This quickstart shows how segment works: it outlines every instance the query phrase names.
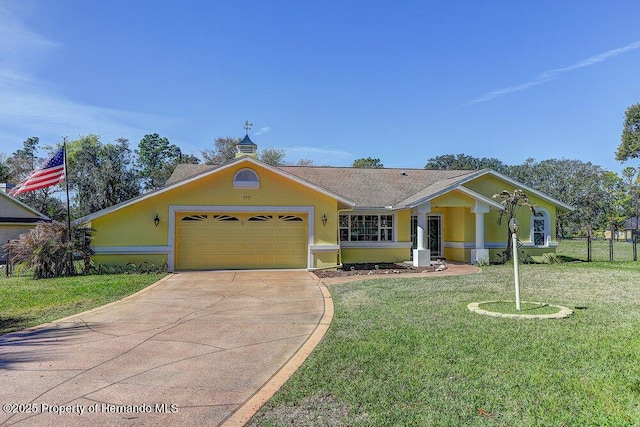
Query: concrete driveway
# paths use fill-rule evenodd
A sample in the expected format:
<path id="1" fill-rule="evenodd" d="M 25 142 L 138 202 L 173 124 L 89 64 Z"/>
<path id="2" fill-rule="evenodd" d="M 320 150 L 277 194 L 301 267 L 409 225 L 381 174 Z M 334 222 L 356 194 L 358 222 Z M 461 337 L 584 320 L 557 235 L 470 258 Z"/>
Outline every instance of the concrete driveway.
<path id="1" fill-rule="evenodd" d="M 3 405 L 0 425 L 216 425 L 226 421 L 227 425 L 240 425 L 277 389 L 305 358 L 326 330 L 332 311 L 331 300 L 326 290 L 313 275 L 303 271 L 247 271 L 243 272 L 186 272 L 171 275 L 133 296 L 97 309 L 48 324 L 0 337 L 0 401 Z"/>

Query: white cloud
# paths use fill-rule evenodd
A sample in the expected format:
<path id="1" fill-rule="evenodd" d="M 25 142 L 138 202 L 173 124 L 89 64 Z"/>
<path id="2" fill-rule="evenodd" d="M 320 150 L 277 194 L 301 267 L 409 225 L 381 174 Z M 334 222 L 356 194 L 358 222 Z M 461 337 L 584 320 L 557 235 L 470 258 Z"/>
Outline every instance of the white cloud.
<path id="1" fill-rule="evenodd" d="M 539 85 L 545 82 L 550 79 L 546 79 L 542 80 L 537 80 L 529 82 L 514 86 L 508 87 L 495 91 L 486 94 L 478 98 L 469 101 L 469 104 L 476 104 L 487 101 L 515 92 Z"/>
<path id="2" fill-rule="evenodd" d="M 611 58 L 615 57 L 632 50 L 640 48 L 640 41 L 636 41 L 621 48 L 613 49 L 612 50 L 595 55 L 570 66 L 562 68 L 547 71 L 542 74 L 541 78 L 552 78 L 559 74 L 585 67 L 593 65 Z"/>
<path id="3" fill-rule="evenodd" d="M 332 165 L 337 166 L 350 164 L 353 158 L 352 154 L 346 151 L 327 146 L 319 147 L 296 146 L 292 147 L 286 147 L 285 149 L 287 156 L 286 161 L 294 163 L 301 159 L 312 159 L 315 165 Z"/>
<path id="4" fill-rule="evenodd" d="M 100 134 L 107 142 L 119 137 L 138 137 L 160 124 L 165 125 L 180 122 L 180 120 L 135 112 L 111 109 L 79 103 L 58 94 L 47 85 L 23 74 L 0 72 L 0 125 L 5 131 L 5 135 L 14 135 L 12 140 L 7 140 L 12 146 L 30 136 L 39 136 L 44 140 L 55 139 L 46 143 L 56 142 L 64 136 L 72 138 L 90 133 Z M 12 148 L 0 147 L 0 151 L 10 151 Z"/>
<path id="5" fill-rule="evenodd" d="M 270 133 L 271 131 L 271 127 L 267 126 L 268 127 L 263 127 L 257 132 L 253 134 L 257 136 L 267 133 Z"/>
<path id="6" fill-rule="evenodd" d="M 31 31 L 22 24 L 18 15 L 14 10 L 24 13 L 27 8 L 10 10 L 6 5 L 0 5 L 0 55 L 0 64 L 5 68 L 17 69 L 24 68 L 30 68 L 42 61 L 43 57 L 49 56 L 61 46 L 59 43 L 45 38 Z"/>
<path id="7" fill-rule="evenodd" d="M 175 124 L 182 121 L 174 118 L 156 116 L 142 113 L 105 108 L 75 101 L 64 94 L 64 89 L 34 76 L 44 57 L 56 54 L 60 44 L 45 38 L 27 29 L 20 21 L 20 13 L 28 13 L 28 3 L 22 9 L 15 7 L 11 11 L 5 4 L 0 6 L 0 100 L 0 127 L 3 131 L 0 135 L 0 152 L 12 152 L 21 141 L 31 136 L 39 136 L 43 143 L 50 144 L 58 142 L 65 136 L 73 138 L 90 133 L 100 134 L 106 142 L 119 137 L 139 137 L 160 125 Z"/>
<path id="8" fill-rule="evenodd" d="M 557 77 L 562 74 L 578 69 L 591 66 L 630 51 L 640 48 L 640 41 L 636 41 L 623 47 L 610 50 L 593 56 L 566 67 L 554 69 L 543 72 L 540 76 L 533 80 L 522 84 L 508 87 L 488 93 L 478 98 L 469 101 L 468 104 L 476 104 L 491 100 L 511 93 L 527 89 L 547 82 Z"/>
<path id="9" fill-rule="evenodd" d="M 327 155 L 341 157 L 349 157 L 353 155 L 346 151 L 332 148 L 327 146 L 321 147 L 314 147 L 298 146 L 296 147 L 292 147 L 285 149 L 289 153 L 304 153 L 320 155 Z"/>

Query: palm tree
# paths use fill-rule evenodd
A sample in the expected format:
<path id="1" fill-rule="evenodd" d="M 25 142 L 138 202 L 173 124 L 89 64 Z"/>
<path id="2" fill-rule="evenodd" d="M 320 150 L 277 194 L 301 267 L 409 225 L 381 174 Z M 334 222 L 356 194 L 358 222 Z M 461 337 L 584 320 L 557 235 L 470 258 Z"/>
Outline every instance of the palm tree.
<path id="1" fill-rule="evenodd" d="M 515 189 L 512 193 L 507 190 L 503 190 L 499 193 L 493 195 L 493 199 L 499 199 L 503 209 L 500 213 L 497 221 L 500 226 L 505 219 L 507 224 L 510 224 L 512 219 L 515 219 L 519 210 L 523 206 L 528 206 L 534 215 L 535 211 L 526 194 L 521 189 Z M 507 262 L 511 260 L 512 252 L 511 243 L 511 231 L 508 226 L 507 231 L 506 248 L 503 254 L 503 261 Z"/>

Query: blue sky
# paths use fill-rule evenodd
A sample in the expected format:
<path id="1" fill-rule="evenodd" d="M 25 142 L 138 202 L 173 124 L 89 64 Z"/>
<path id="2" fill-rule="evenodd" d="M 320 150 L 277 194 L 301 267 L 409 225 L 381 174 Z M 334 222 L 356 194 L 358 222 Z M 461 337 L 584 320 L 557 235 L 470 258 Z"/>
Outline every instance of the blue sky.
<path id="1" fill-rule="evenodd" d="M 508 164 L 520 164 L 526 159 L 567 158 L 593 162 L 615 172 L 638 162 L 618 163 L 614 158 L 627 106 L 640 102 L 640 11 L 636 1 L 386 1 L 172 1 L 0 0 L 0 151 L 9 154 L 20 148 L 27 137 L 39 136 L 43 145 L 95 132 L 107 143 L 124 136 L 135 146 L 146 133 L 160 133 L 188 153 L 198 154 L 220 136 L 243 137 L 245 119 L 254 124 L 249 136 L 261 147 L 285 148 L 289 163 L 305 157 L 320 165 L 347 166 L 358 157 L 378 157 L 386 167 L 423 167 L 429 157 L 455 153 L 497 158 Z"/>

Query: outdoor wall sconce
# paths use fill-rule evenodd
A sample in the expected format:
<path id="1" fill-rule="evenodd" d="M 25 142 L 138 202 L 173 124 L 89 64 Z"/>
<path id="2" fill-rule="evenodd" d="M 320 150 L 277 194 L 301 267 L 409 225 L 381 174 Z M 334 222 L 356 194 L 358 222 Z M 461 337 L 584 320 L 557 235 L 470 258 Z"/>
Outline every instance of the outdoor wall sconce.
<path id="1" fill-rule="evenodd" d="M 322 221 L 323 226 L 326 226 L 327 220 L 328 220 L 326 216 L 326 214 L 323 214 L 321 221 Z"/>
<path id="2" fill-rule="evenodd" d="M 158 214 L 156 214 L 154 220 L 153 219 L 155 227 L 158 227 L 160 220 Z"/>

